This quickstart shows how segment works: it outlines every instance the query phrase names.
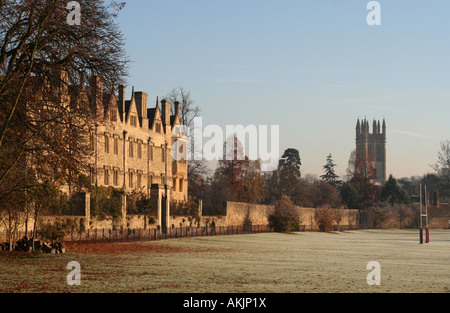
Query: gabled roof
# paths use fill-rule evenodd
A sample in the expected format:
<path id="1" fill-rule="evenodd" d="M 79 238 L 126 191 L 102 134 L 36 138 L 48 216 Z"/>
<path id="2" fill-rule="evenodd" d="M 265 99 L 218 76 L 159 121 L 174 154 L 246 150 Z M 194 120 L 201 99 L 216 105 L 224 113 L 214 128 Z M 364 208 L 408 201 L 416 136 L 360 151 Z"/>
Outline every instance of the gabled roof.
<path id="1" fill-rule="evenodd" d="M 114 88 L 113 88 L 110 94 L 104 94 L 103 98 L 105 105 L 106 103 L 105 109 L 110 111 L 115 110 L 116 112 L 117 119 L 119 120 L 121 119 L 119 109 L 118 102 L 116 98 Z"/>
<path id="2" fill-rule="evenodd" d="M 177 102 L 174 103 L 175 107 L 175 114 L 170 116 L 170 124 L 173 128 L 174 125 L 179 125 L 181 124 L 180 117 L 180 104 Z"/>
<path id="3" fill-rule="evenodd" d="M 68 87 L 68 91 L 71 101 L 72 104 L 74 100 L 75 98 L 76 100 L 77 101 L 89 101 L 89 97 L 86 88 L 87 87 L 83 84 L 79 85 L 69 85 Z M 71 97 L 74 95 L 76 95 L 76 97 Z"/>
<path id="4" fill-rule="evenodd" d="M 107 104 L 107 108 L 110 109 L 116 108 L 118 111 L 118 106 L 114 104 L 117 104 L 117 102 L 115 94 L 114 87 L 109 94 L 106 94 L 106 92 L 103 96 L 103 102 Z"/>
<path id="5" fill-rule="evenodd" d="M 147 111 L 147 115 L 149 122 L 149 129 L 151 129 L 154 123 L 155 116 L 156 112 L 156 108 L 148 108 Z"/>
<path id="6" fill-rule="evenodd" d="M 131 112 L 138 114 L 135 99 L 135 95 L 134 88 L 133 86 L 132 92 L 132 96 L 131 100 L 125 101 L 125 110 L 126 114 L 125 121 L 127 124 Z"/>
<path id="7" fill-rule="evenodd" d="M 161 116 L 161 112 L 158 103 L 155 108 L 148 108 L 147 111 L 147 117 L 149 121 L 149 129 L 154 129 L 155 122 L 157 119 L 162 120 Z"/>

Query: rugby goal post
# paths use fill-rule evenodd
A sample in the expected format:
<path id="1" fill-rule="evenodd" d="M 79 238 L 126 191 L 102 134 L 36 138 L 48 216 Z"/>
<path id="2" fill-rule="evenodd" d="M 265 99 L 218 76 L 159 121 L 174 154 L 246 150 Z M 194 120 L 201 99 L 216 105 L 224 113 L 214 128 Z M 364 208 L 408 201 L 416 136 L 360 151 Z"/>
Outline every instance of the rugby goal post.
<path id="1" fill-rule="evenodd" d="M 425 198 L 425 212 L 423 212 L 422 195 L 422 184 L 420 184 L 420 212 L 419 216 L 420 220 L 420 244 L 424 244 L 423 229 L 423 218 L 425 218 L 425 243 L 429 243 L 430 242 L 430 238 L 428 220 L 428 208 L 427 204 L 428 204 L 427 194 L 426 185 L 425 186 L 425 190 L 424 194 Z"/>

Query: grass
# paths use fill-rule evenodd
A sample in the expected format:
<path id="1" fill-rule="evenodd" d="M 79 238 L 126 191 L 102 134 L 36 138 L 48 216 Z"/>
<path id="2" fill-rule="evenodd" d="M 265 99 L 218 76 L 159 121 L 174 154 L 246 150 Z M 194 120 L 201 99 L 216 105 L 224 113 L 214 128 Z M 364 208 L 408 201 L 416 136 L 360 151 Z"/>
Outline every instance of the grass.
<path id="1" fill-rule="evenodd" d="M 307 232 L 291 234 L 272 233 L 248 235 L 207 237 L 176 239 L 153 242 L 68 246 L 68 253 L 61 255 L 31 255 L 23 253 L 0 253 L 0 292 L 28 292 L 32 293 L 51 292 L 147 292 L 170 293 L 290 293 L 393 292 L 397 293 L 420 292 L 450 292 L 450 271 L 448 267 L 450 260 L 450 231 L 431 230 L 431 243 L 419 245 L 418 231 L 395 230 L 391 231 L 368 230 L 339 233 L 323 233 Z M 78 261 L 81 266 L 81 286 L 67 286 L 66 278 L 70 271 L 65 268 L 70 261 Z M 370 271 L 365 268 L 370 261 L 378 261 L 381 266 L 381 286 L 368 286 L 366 279 Z"/>

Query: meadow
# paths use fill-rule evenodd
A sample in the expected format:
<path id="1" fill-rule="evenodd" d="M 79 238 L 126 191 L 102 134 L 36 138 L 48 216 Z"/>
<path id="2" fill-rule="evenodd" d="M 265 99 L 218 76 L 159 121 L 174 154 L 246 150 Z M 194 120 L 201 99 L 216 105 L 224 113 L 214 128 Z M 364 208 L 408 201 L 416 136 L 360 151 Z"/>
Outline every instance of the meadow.
<path id="1" fill-rule="evenodd" d="M 74 293 L 269 293 L 434 293 L 450 292 L 450 230 L 432 230 L 430 244 L 419 244 L 419 231 L 401 230 L 362 230 L 358 231 L 327 233 L 312 232 L 290 233 L 272 233 L 175 239 L 147 242 L 98 244 L 69 244 L 67 254 L 53 255 L 18 253 L 0 253 L 0 292 L 53 293 L 67 292 Z M 66 268 L 70 261 L 79 262 L 81 269 L 81 285 L 68 286 L 67 277 L 71 271 Z M 380 285 L 369 285 L 366 278 L 371 271 L 366 265 L 373 260 L 380 264 Z"/>

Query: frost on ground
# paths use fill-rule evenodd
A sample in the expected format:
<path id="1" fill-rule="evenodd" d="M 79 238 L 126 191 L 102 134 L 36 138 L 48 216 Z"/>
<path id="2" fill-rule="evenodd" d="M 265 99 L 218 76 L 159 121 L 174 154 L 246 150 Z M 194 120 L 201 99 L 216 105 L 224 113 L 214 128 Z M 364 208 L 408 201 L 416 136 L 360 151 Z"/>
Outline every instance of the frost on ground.
<path id="1" fill-rule="evenodd" d="M 448 292 L 450 285 L 450 231 L 431 230 L 431 244 L 419 244 L 419 232 L 411 230 L 367 230 L 361 231 L 326 233 L 307 232 L 290 234 L 269 233 L 261 234 L 189 238 L 136 243 L 85 245 L 69 245 L 66 255 L 54 256 L 0 253 L 0 292 L 161 292 L 266 293 L 297 293 L 308 292 L 319 293 L 364 292 L 427 293 Z M 81 286 L 67 286 L 66 279 L 68 272 L 66 266 L 72 260 L 81 264 Z M 380 264 L 380 285 L 368 285 L 367 276 L 372 272 L 367 267 L 370 261 Z"/>

